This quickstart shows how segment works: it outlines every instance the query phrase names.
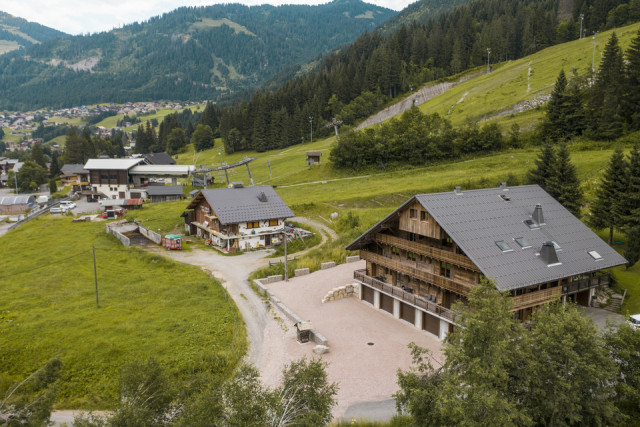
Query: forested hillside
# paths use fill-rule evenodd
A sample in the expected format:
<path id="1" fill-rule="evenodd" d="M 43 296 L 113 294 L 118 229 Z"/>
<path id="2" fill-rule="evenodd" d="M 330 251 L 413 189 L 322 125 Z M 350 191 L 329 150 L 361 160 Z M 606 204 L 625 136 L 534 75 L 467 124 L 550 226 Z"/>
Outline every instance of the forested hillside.
<path id="1" fill-rule="evenodd" d="M 349 47 L 326 56 L 317 71 L 289 82 L 278 90 L 260 92 L 250 101 L 239 104 L 220 112 L 220 131 L 229 152 L 251 149 L 260 151 L 294 144 L 310 134 L 310 117 L 313 117 L 314 132 L 319 136 L 326 135 L 331 131 L 324 126 L 335 116 L 349 126 L 382 107 L 389 99 L 418 87 L 426 82 L 453 75 L 479 65 L 520 58 L 550 46 L 579 38 L 580 26 L 580 14 L 584 14 L 583 31 L 586 34 L 640 20 L 640 0 L 534 0 L 525 2 L 520 0 L 478 0 L 457 8 L 425 23 L 413 22 L 388 36 L 376 31 L 362 35 Z"/>
<path id="2" fill-rule="evenodd" d="M 267 5 L 249 7 L 237 4 L 228 4 L 203 7 L 184 7 L 141 23 L 135 23 L 108 32 L 51 41 L 0 57 L 0 108 L 21 109 L 44 106 L 68 106 L 110 101 L 115 102 L 166 99 L 176 100 L 195 99 L 214 99 L 257 87 L 265 80 L 292 65 L 308 62 L 315 57 L 348 42 L 394 15 L 394 11 L 365 3 L 359 0 L 337 0 L 320 6 L 290 5 L 276 7 Z"/>
<path id="3" fill-rule="evenodd" d="M 67 37 L 68 35 L 57 30 L 13 16 L 7 13 L 0 11 L 0 54 L 1 54 L 24 47 L 28 47 L 54 38 L 63 37 Z"/>

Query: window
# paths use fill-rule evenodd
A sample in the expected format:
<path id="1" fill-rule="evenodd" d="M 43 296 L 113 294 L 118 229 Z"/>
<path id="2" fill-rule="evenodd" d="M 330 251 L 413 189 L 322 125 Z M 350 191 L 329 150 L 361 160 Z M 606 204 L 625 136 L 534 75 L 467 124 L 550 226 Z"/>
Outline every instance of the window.
<path id="1" fill-rule="evenodd" d="M 594 260 L 598 261 L 604 258 L 602 258 L 602 257 L 597 251 L 593 250 L 592 251 L 588 251 L 588 253 Z"/>
<path id="2" fill-rule="evenodd" d="M 420 211 L 420 220 L 423 221 L 427 221 L 427 213 L 424 211 Z"/>
<path id="3" fill-rule="evenodd" d="M 278 220 L 276 219 L 272 219 L 270 220 L 269 221 L 269 226 L 277 226 L 278 224 Z"/>
<path id="4" fill-rule="evenodd" d="M 443 261 L 441 261 L 440 266 L 440 275 L 443 277 L 451 278 L 451 264 Z"/>
<path id="5" fill-rule="evenodd" d="M 259 228 L 259 222 L 257 221 L 253 221 L 255 222 L 247 222 L 247 228 L 250 229 L 255 228 Z"/>
<path id="6" fill-rule="evenodd" d="M 410 218 L 415 219 L 417 215 L 416 211 L 417 210 L 412 208 L 409 210 L 409 214 Z"/>
<path id="7" fill-rule="evenodd" d="M 396 247 L 391 247 L 391 250 L 392 254 L 396 255 L 400 255 L 400 249 Z"/>
<path id="8" fill-rule="evenodd" d="M 431 258 L 424 255 L 420 255 L 420 261 L 427 264 L 431 264 L 432 260 Z"/>
<path id="9" fill-rule="evenodd" d="M 531 246 L 527 239 L 524 237 L 519 237 L 514 239 L 522 249 L 530 248 Z"/>
<path id="10" fill-rule="evenodd" d="M 410 232 L 409 231 L 408 236 L 409 241 L 416 241 L 416 237 L 415 233 Z"/>
<path id="11" fill-rule="evenodd" d="M 508 252 L 513 250 L 505 241 L 501 240 L 500 241 L 496 241 L 495 244 L 499 247 L 502 252 Z"/>
<path id="12" fill-rule="evenodd" d="M 530 219 L 528 219 L 523 222 L 531 229 L 536 229 L 540 228 L 540 225 L 536 223 L 532 220 Z"/>
<path id="13" fill-rule="evenodd" d="M 416 261 L 417 257 L 417 255 L 415 253 L 411 252 L 407 252 L 407 259 L 411 260 Z"/>
<path id="14" fill-rule="evenodd" d="M 453 247 L 454 243 L 452 239 L 449 237 L 448 237 L 442 240 L 442 242 L 443 246 L 448 247 Z"/>

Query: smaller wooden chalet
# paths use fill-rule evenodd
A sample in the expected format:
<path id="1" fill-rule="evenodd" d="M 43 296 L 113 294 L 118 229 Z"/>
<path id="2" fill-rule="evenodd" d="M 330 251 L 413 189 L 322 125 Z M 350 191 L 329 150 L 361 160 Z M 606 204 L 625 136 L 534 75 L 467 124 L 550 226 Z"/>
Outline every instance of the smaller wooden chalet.
<path id="1" fill-rule="evenodd" d="M 208 189 L 200 191 L 189 204 L 183 215 L 187 234 L 196 235 L 230 252 L 242 251 L 257 248 L 272 246 L 281 242 L 281 236 L 284 231 L 285 219 L 295 216 L 291 210 L 277 194 L 271 186 L 253 186 L 247 187 Z"/>
<path id="2" fill-rule="evenodd" d="M 417 194 L 345 248 L 360 251 L 360 257 L 366 261 L 366 269 L 354 272 L 354 277 L 360 284 L 360 299 L 443 339 L 456 325 L 453 305 L 458 301 L 465 301 L 468 293 L 485 277 L 493 280 L 497 289 L 511 294 L 513 317 L 525 322 L 537 308 L 552 301 L 570 301 L 586 306 L 591 304 L 595 287 L 610 284 L 610 275 L 602 270 L 625 264 L 626 260 L 540 187 L 536 185 L 507 188 L 504 184 L 499 188 L 464 191 L 457 188 L 451 193 Z"/>
<path id="3" fill-rule="evenodd" d="M 307 157 L 306 161 L 308 165 L 312 165 L 319 164 L 320 162 L 320 158 L 322 154 L 320 151 L 309 151 L 307 152 L 306 153 Z"/>
<path id="4" fill-rule="evenodd" d="M 152 203 L 171 201 L 184 199 L 185 197 L 182 186 L 178 185 L 173 185 L 169 186 L 163 185 L 152 185 L 147 188 L 147 193 Z"/>
<path id="5" fill-rule="evenodd" d="M 80 164 L 65 164 L 61 169 L 61 178 L 63 185 L 72 185 L 74 191 L 88 190 L 90 189 L 89 180 L 89 170 L 84 169 L 84 165 Z"/>

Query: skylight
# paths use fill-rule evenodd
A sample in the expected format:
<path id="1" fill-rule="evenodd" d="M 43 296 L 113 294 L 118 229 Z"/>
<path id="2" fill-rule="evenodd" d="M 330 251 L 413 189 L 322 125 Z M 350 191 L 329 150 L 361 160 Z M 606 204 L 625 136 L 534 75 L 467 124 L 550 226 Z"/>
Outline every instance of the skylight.
<path id="1" fill-rule="evenodd" d="M 531 229 L 536 229 L 541 228 L 539 227 L 541 226 L 531 219 L 528 219 L 523 222 Z"/>
<path id="2" fill-rule="evenodd" d="M 531 247 L 530 243 L 528 241 L 525 237 L 519 237 L 514 239 L 522 249 L 525 249 Z"/>
<path id="3" fill-rule="evenodd" d="M 592 251 L 588 251 L 588 253 L 594 260 L 598 261 L 604 258 L 602 258 L 602 257 L 597 251 L 593 250 Z"/>
<path id="4" fill-rule="evenodd" d="M 495 243 L 501 250 L 503 252 L 513 251 L 513 250 L 505 241 L 501 240 L 499 241 L 495 241 Z"/>

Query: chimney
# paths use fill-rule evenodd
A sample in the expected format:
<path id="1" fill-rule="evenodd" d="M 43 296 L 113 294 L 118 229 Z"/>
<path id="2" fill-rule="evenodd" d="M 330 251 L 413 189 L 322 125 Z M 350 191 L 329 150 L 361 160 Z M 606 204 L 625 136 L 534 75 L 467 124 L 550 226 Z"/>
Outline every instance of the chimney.
<path id="1" fill-rule="evenodd" d="M 540 251 L 540 257 L 548 266 L 560 264 L 553 242 L 549 241 L 545 241 Z"/>
<path id="2" fill-rule="evenodd" d="M 461 187 L 460 186 L 456 186 L 454 189 L 454 193 L 458 195 L 461 194 L 462 194 L 461 189 Z"/>
<path id="3" fill-rule="evenodd" d="M 536 224 L 540 225 L 545 224 L 542 209 L 541 203 L 537 203 L 532 216 L 532 217 Z"/>

